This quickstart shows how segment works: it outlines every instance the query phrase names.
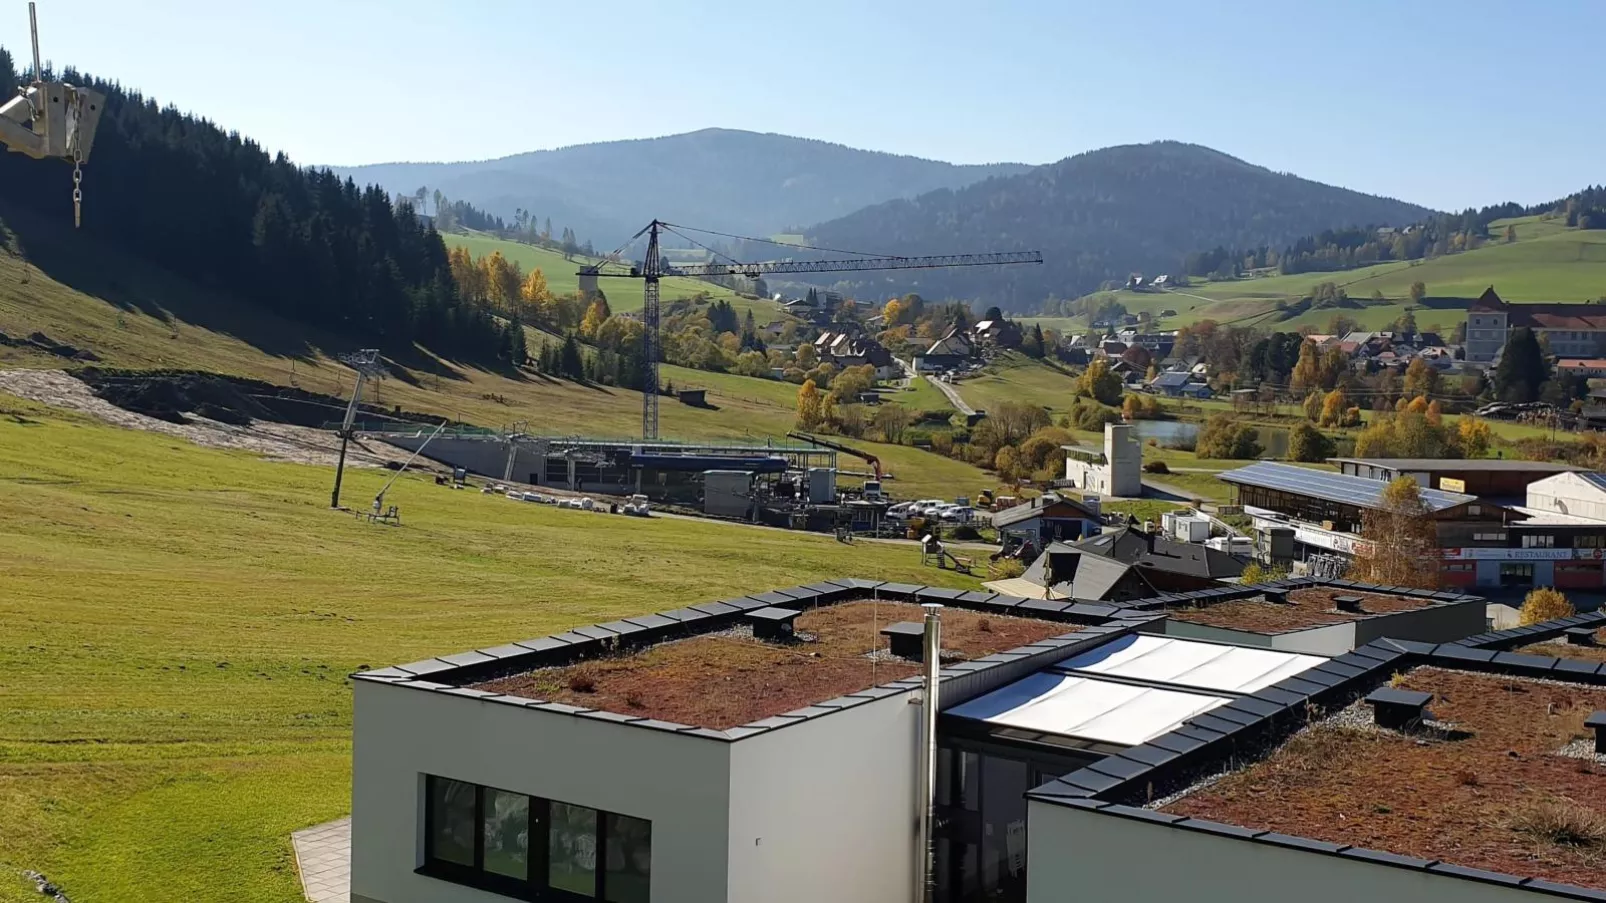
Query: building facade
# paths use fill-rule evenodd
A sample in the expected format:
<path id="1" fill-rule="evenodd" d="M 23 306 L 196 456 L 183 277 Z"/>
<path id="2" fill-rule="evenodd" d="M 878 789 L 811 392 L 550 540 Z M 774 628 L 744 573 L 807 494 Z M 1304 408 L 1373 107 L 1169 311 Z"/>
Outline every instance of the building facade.
<path id="1" fill-rule="evenodd" d="M 1136 497 L 1142 494 L 1142 446 L 1130 424 L 1106 424 L 1102 452 L 1082 446 L 1065 446 L 1066 456 L 1065 479 L 1068 487 L 1105 496 L 1124 497 Z"/>
<path id="2" fill-rule="evenodd" d="M 1468 309 L 1465 349 L 1467 361 L 1475 363 L 1490 363 L 1497 357 L 1514 329 L 1529 328 L 1546 341 L 1552 355 L 1561 358 L 1599 358 L 1606 347 L 1606 306 L 1591 304 L 1506 304 L 1491 287 Z"/>

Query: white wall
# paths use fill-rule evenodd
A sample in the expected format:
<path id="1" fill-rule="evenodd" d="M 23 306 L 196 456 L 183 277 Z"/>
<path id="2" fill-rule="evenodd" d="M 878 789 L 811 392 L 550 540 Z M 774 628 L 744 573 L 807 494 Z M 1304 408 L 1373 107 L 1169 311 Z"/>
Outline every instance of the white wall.
<path id="1" fill-rule="evenodd" d="M 1122 900 L 1139 901 L 1187 900 L 1196 903 L 1337 903 L 1361 901 L 1410 901 L 1414 903 L 1534 903 L 1544 895 L 1461 879 L 1218 836 L 1030 800 L 1028 840 L 1028 903 L 1085 903 Z"/>
<path id="2" fill-rule="evenodd" d="M 731 746 L 729 903 L 885 903 L 908 900 L 912 895 L 916 831 L 916 769 L 920 707 L 909 702 L 916 694 L 903 693 L 739 741 Z"/>
<path id="3" fill-rule="evenodd" d="M 1108 462 L 1108 494 L 1125 497 L 1139 497 L 1142 493 L 1141 477 L 1142 457 L 1142 447 L 1131 424 L 1105 424 L 1105 455 Z"/>
<path id="4" fill-rule="evenodd" d="M 652 900 L 715 903 L 725 899 L 731 743 L 593 720 L 358 679 L 355 689 L 352 861 L 351 884 L 354 897 L 387 903 L 502 903 L 508 898 L 412 873 L 422 861 L 422 774 L 432 774 L 643 818 L 652 821 Z"/>

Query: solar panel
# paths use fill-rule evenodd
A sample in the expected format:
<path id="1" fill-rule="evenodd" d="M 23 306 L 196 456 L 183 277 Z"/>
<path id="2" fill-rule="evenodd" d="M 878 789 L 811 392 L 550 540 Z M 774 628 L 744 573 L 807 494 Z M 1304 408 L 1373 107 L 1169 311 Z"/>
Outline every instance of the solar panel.
<path id="1" fill-rule="evenodd" d="M 1135 746 L 1174 729 L 1188 719 L 1231 701 L 1225 697 L 1180 691 L 1144 687 L 1044 671 L 949 710 L 950 714 L 1015 728 L 1110 743 Z"/>
<path id="2" fill-rule="evenodd" d="M 1606 489 L 1606 473 L 1594 472 L 1579 472 L 1577 475 L 1597 488 Z"/>
<path id="3" fill-rule="evenodd" d="M 1239 694 L 1251 693 L 1325 662 L 1323 657 L 1268 650 L 1223 645 L 1145 634 L 1132 634 L 1112 641 L 1061 663 L 1058 667 L 1071 671 Z"/>
<path id="4" fill-rule="evenodd" d="M 1384 481 L 1268 462 L 1258 462 L 1248 466 L 1219 474 L 1219 478 L 1225 482 L 1287 492 L 1365 508 L 1378 508 L 1384 490 L 1388 484 Z M 1439 511 L 1477 500 L 1474 496 L 1434 489 L 1420 489 L 1420 497 L 1428 511 Z"/>

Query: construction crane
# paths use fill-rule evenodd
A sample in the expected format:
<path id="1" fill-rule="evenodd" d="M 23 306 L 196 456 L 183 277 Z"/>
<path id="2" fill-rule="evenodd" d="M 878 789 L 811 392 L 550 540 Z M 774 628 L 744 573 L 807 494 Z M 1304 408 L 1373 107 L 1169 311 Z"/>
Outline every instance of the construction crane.
<path id="1" fill-rule="evenodd" d="M 768 275 L 1022 264 L 1039 264 L 1043 262 L 1040 252 L 1031 251 L 910 257 L 866 255 L 847 259 L 798 261 L 784 260 L 754 263 L 732 262 L 671 266 L 661 255 L 660 234 L 668 231 L 712 252 L 707 246 L 681 234 L 674 225 L 655 219 L 630 239 L 626 246 L 647 235 L 646 255 L 641 266 L 630 266 L 626 272 L 604 272 L 605 263 L 581 268 L 579 276 L 635 278 L 644 280 L 643 301 L 643 439 L 649 441 L 658 439 L 658 372 L 660 341 L 660 280 L 666 276 L 704 277 L 739 276 L 755 279 Z"/>
<path id="2" fill-rule="evenodd" d="M 33 60 L 33 83 L 18 89 L 18 95 L 0 106 L 0 141 L 8 150 L 22 153 L 34 159 L 54 158 L 67 160 L 73 164 L 73 199 L 75 228 L 81 224 L 82 190 L 82 165 L 88 161 L 99 119 L 104 109 L 105 97 L 99 92 L 65 83 L 44 81 L 39 45 L 35 3 L 29 2 L 29 10 Z"/>
<path id="3" fill-rule="evenodd" d="M 879 458 L 868 453 L 859 451 L 848 446 L 819 438 L 808 434 L 797 432 L 789 432 L 786 436 L 807 442 L 820 447 L 826 448 L 858 458 L 869 464 L 874 473 L 875 479 L 879 484 L 884 478 Z"/>

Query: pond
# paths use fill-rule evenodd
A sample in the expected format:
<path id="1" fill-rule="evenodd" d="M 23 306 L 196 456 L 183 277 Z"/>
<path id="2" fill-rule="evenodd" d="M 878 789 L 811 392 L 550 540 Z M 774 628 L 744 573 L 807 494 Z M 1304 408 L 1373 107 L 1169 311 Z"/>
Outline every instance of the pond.
<path id="1" fill-rule="evenodd" d="M 1179 446 L 1191 448 L 1195 444 L 1202 425 L 1196 422 L 1164 420 L 1142 420 L 1134 422 L 1135 432 L 1141 441 L 1145 443 L 1152 438 L 1161 446 Z M 1286 458 L 1290 432 L 1289 428 L 1261 425 L 1255 425 L 1261 444 L 1264 448 L 1263 457 Z M 1353 440 L 1346 438 L 1336 438 L 1337 455 L 1348 455 L 1353 448 Z"/>

